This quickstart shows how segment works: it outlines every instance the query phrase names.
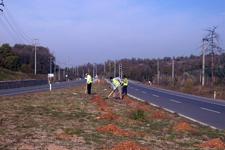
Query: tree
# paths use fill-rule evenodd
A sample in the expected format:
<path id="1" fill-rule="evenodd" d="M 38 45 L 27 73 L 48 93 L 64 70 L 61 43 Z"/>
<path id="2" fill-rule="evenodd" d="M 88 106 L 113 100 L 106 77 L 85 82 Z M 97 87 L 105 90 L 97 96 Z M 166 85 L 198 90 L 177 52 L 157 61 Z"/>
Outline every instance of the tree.
<path id="1" fill-rule="evenodd" d="M 0 66 L 5 67 L 3 68 L 9 69 L 15 71 L 17 71 L 20 67 L 21 63 L 20 65 L 20 60 L 18 56 L 12 51 L 12 49 L 9 44 L 3 44 L 0 48 Z"/>

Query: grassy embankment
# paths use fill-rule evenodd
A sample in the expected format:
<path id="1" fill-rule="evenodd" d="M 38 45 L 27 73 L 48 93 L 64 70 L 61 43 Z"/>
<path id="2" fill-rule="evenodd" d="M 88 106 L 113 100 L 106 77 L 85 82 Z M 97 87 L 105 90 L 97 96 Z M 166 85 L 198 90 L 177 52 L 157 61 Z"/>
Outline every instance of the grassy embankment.
<path id="1" fill-rule="evenodd" d="M 47 79 L 47 75 L 39 75 L 35 76 L 32 74 L 27 74 L 20 72 L 16 72 L 5 69 L 0 67 L 0 81 L 15 80 L 20 80 L 35 79 Z"/>
<path id="2" fill-rule="evenodd" d="M 107 150 L 128 150 L 132 149 L 147 150 L 173 150 L 192 149 L 216 148 L 225 149 L 224 141 L 225 139 L 225 132 L 204 127 L 173 114 L 168 113 L 158 108 L 153 107 L 145 103 L 139 102 L 130 98 L 126 98 L 122 101 L 111 99 L 104 99 L 110 91 L 106 83 L 94 84 L 94 95 L 88 96 L 84 94 L 84 87 L 75 88 L 32 94 L 28 94 L 20 96 L 8 97 L 0 97 L 0 149 L 43 149 L 54 150 L 56 149 L 65 150 L 69 149 L 78 150 L 102 149 Z"/>

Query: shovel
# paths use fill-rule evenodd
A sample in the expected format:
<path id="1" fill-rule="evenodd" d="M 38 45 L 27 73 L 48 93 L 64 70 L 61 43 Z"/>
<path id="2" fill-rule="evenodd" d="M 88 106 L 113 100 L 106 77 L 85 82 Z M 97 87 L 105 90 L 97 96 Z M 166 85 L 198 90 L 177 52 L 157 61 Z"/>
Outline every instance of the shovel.
<path id="1" fill-rule="evenodd" d="M 111 91 L 109 95 L 106 97 L 108 98 L 115 92 L 113 91 L 115 90 Z"/>

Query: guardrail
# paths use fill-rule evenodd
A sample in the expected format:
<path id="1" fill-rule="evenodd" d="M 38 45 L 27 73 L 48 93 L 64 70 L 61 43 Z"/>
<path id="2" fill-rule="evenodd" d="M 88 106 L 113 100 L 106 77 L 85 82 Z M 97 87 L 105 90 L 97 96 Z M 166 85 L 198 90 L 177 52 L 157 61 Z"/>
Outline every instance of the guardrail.
<path id="1" fill-rule="evenodd" d="M 0 81 L 0 89 L 10 89 L 15 88 L 26 87 L 40 85 L 48 84 L 48 81 L 46 80 L 18 80 L 14 81 Z"/>

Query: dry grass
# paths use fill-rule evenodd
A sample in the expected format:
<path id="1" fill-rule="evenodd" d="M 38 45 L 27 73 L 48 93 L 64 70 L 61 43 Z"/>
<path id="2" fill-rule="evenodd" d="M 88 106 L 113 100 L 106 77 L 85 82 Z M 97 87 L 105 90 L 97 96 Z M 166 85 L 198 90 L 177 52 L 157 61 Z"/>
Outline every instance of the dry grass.
<path id="1" fill-rule="evenodd" d="M 198 125 L 173 114 L 170 114 L 164 111 L 141 102 L 128 98 L 122 101 L 111 99 L 104 99 L 110 91 L 105 83 L 94 84 L 94 91 L 97 95 L 88 96 L 84 94 L 84 87 L 74 89 L 58 90 L 51 92 L 47 92 L 10 97 L 0 97 L 0 149 L 6 150 L 9 149 L 35 149 L 64 150 L 68 149 L 76 150 L 103 149 L 103 150 L 127 148 L 128 149 L 133 147 L 138 148 L 156 150 L 161 150 L 204 149 L 209 145 L 211 149 L 214 144 L 201 144 L 212 139 L 219 138 L 221 143 L 225 139 L 225 135 L 224 131 L 219 131 Z M 182 129 L 188 129 L 184 132 L 179 132 L 178 127 Z M 114 134 L 114 129 L 119 134 Z M 179 123 L 185 122 L 185 125 Z M 107 91 L 103 89 L 108 89 Z"/>

